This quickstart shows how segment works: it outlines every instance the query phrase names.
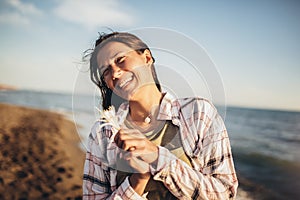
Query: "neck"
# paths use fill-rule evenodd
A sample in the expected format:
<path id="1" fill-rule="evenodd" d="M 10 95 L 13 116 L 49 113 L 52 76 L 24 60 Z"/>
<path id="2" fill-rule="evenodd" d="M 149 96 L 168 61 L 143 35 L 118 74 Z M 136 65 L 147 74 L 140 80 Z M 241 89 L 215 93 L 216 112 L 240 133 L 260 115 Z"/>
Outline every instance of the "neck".
<path id="1" fill-rule="evenodd" d="M 146 86 L 136 94 L 135 95 L 129 102 L 130 112 L 130 116 L 132 120 L 132 121 L 139 122 L 145 122 L 145 118 L 146 118 L 159 106 L 162 96 L 162 94 L 156 87 L 154 88 L 150 86 Z"/>

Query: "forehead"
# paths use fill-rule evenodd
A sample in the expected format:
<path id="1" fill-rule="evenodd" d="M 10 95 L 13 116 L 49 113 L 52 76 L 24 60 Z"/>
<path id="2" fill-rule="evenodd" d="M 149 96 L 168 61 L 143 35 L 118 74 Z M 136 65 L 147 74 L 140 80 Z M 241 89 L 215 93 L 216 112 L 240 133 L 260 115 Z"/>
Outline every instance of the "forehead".
<path id="1" fill-rule="evenodd" d="M 125 52 L 131 51 L 134 49 L 132 49 L 126 45 L 122 43 L 118 42 L 108 42 L 108 43 L 101 47 L 99 51 L 98 50 L 97 59 L 98 65 L 100 66 L 107 62 L 108 62 L 120 53 Z"/>

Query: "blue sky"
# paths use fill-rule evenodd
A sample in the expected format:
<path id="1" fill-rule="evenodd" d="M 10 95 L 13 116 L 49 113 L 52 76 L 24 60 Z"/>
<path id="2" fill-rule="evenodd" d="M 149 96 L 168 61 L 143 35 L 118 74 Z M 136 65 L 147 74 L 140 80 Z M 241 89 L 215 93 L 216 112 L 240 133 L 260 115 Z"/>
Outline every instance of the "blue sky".
<path id="1" fill-rule="evenodd" d="M 222 78 L 225 90 L 227 104 L 240 106 L 296 110 L 300 110 L 300 36 L 300 2 L 295 0 L 229 1 L 140 1 L 136 0 L 128 1 L 104 1 L 100 0 L 88 1 L 66 0 L 40 1 L 0 0 L 0 51 L 0 83 L 12 85 L 22 88 L 49 91 L 72 92 L 78 79 L 81 57 L 83 51 L 91 47 L 99 32 L 107 31 L 107 27 L 120 31 L 130 30 L 145 27 L 156 27 L 170 29 L 183 34 L 192 39 L 203 47 L 216 65 Z"/>

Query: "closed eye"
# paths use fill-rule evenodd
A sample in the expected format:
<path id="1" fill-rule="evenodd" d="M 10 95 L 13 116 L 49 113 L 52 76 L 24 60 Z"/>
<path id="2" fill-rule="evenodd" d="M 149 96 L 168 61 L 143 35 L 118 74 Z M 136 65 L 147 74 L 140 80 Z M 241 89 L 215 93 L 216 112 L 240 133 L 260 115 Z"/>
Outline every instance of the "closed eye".
<path id="1" fill-rule="evenodd" d="M 117 57 L 115 60 L 115 63 L 118 64 L 120 64 L 124 62 L 126 58 L 126 56 L 119 56 L 121 57 Z"/>
<path id="2" fill-rule="evenodd" d="M 106 67 L 101 74 L 102 77 L 104 77 L 108 76 L 110 72 L 110 68 L 108 67 Z"/>

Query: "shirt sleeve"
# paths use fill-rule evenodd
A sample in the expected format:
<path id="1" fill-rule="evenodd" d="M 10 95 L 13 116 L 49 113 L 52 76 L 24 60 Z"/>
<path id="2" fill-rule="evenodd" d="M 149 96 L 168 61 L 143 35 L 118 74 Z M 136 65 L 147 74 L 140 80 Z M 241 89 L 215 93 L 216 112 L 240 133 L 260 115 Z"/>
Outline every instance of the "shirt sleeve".
<path id="1" fill-rule="evenodd" d="M 103 160 L 105 160 L 105 151 L 100 151 L 105 149 L 104 147 L 106 146 L 104 142 L 99 146 L 99 141 L 95 132 L 102 130 L 97 130 L 97 125 L 93 126 L 91 134 L 90 134 L 84 167 L 83 184 L 83 199 L 89 200 L 108 199 L 118 200 L 123 199 L 127 200 L 131 199 L 144 200 L 145 198 L 137 194 L 134 190 L 130 185 L 127 177 L 119 187 L 116 187 L 115 181 L 110 179 L 116 179 L 116 170 L 109 167 Z M 99 135 L 103 135 L 103 133 Z"/>
<path id="2" fill-rule="evenodd" d="M 235 170 L 228 135 L 225 126 L 221 117 L 217 114 L 212 118 L 205 116 L 203 116 L 203 112 L 198 115 L 201 116 L 201 122 L 196 125 L 198 130 L 206 130 L 198 133 L 199 137 L 195 146 L 196 148 L 194 152 L 198 152 L 192 159 L 192 167 L 191 167 L 171 153 L 168 149 L 159 146 L 159 153 L 157 165 L 151 168 L 151 172 L 155 180 L 162 181 L 173 195 L 180 199 L 230 199 L 235 197 L 237 189 L 238 183 Z"/>

